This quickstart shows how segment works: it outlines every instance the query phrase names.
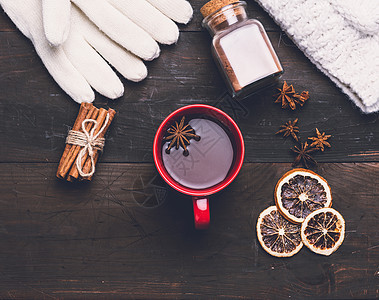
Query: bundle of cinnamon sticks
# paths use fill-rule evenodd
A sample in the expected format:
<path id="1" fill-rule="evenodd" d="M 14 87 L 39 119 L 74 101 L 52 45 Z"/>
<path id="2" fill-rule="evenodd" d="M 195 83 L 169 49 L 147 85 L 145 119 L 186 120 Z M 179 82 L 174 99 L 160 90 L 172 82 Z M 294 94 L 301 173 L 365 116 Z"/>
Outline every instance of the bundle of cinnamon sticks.
<path id="1" fill-rule="evenodd" d="M 82 127 L 82 122 L 89 119 L 96 120 L 97 124 L 93 134 L 97 134 L 103 128 L 98 137 L 103 139 L 116 113 L 112 108 L 108 110 L 101 108 L 99 109 L 90 103 L 82 103 L 80 107 L 79 112 L 72 129 L 74 131 L 83 132 Z M 77 158 L 79 153 L 83 147 L 76 145 L 67 143 L 60 161 L 56 175 L 58 178 L 73 182 L 77 180 L 85 180 L 90 181 L 93 176 L 84 177 L 80 176 L 76 163 Z M 93 161 L 92 161 L 87 151 L 82 158 L 81 170 L 85 173 L 89 173 L 92 167 L 92 163 L 94 161 L 95 166 L 101 151 L 94 149 L 93 157 Z M 95 125 L 93 122 L 89 122 L 84 125 L 87 132 L 91 131 Z M 108 120 L 107 120 L 107 116 L 109 113 Z M 107 123 L 105 125 L 106 119 Z"/>

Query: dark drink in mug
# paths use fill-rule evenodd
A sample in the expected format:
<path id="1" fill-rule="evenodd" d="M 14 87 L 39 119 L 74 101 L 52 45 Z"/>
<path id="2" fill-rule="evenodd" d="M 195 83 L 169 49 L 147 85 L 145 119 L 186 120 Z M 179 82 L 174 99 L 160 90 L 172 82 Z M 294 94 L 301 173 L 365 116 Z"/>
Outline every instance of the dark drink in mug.
<path id="1" fill-rule="evenodd" d="M 155 136 L 153 148 L 154 161 L 158 171 L 164 180 L 173 188 L 185 194 L 192 196 L 194 211 L 195 227 L 199 229 L 208 228 L 210 219 L 208 200 L 209 196 L 223 189 L 233 181 L 242 166 L 244 155 L 244 144 L 242 134 L 233 119 L 224 112 L 212 106 L 197 104 L 183 107 L 170 114 L 161 124 Z"/>
<path id="2" fill-rule="evenodd" d="M 222 125 L 213 120 L 204 118 L 187 116 L 189 120 L 188 124 L 200 138 L 199 142 L 193 139 L 187 147 L 188 155 L 183 155 L 183 149 L 171 148 L 167 154 L 167 150 L 169 141 L 162 145 L 162 157 L 164 166 L 173 179 L 183 186 L 194 189 L 204 189 L 215 185 L 223 181 L 226 177 L 232 165 L 234 154 L 232 142 Z"/>

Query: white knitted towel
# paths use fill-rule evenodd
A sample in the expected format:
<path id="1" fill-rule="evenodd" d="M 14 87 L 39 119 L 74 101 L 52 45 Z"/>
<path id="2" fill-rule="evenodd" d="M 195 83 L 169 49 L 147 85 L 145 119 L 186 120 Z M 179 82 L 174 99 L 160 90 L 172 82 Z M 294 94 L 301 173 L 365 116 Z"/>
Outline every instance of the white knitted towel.
<path id="1" fill-rule="evenodd" d="M 379 0 L 256 0 L 274 19 L 311 61 L 348 95 L 361 110 L 366 113 L 379 111 Z"/>

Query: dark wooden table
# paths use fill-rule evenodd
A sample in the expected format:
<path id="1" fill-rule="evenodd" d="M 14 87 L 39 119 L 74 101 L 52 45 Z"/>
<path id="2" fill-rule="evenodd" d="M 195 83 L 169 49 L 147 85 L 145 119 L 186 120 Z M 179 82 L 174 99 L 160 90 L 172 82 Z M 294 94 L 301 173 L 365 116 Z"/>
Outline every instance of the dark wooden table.
<path id="1" fill-rule="evenodd" d="M 92 183 L 86 184 L 69 184 L 56 179 L 55 174 L 68 129 L 74 122 L 79 107 L 57 85 L 46 71 L 29 40 L 18 31 L 2 10 L 0 14 L 0 158 L 0 298 L 46 299 L 173 298 L 217 298 L 293 299 L 316 298 L 379 298 L 379 244 L 378 227 L 379 167 L 378 114 L 363 115 L 329 79 L 319 72 L 260 7 L 250 0 L 248 7 L 249 15 L 260 20 L 264 25 L 285 69 L 282 79 L 294 85 L 297 90 L 309 90 L 311 97 L 304 107 L 295 111 L 284 110 L 272 101 L 275 88 L 270 88 L 239 103 L 233 101 L 226 93 L 225 86 L 211 58 L 210 37 L 201 27 L 200 7 L 205 1 L 193 0 L 194 18 L 188 26 L 181 26 L 181 36 L 177 45 L 163 47 L 160 58 L 148 64 L 149 74 L 147 79 L 137 84 L 125 81 L 126 94 L 120 99 L 112 102 L 97 94 L 95 104 L 100 107 L 113 107 L 118 114 L 109 132 L 105 149 Z M 190 199 L 165 185 L 157 173 L 152 158 L 152 143 L 155 132 L 162 120 L 176 108 L 195 103 L 203 103 L 220 107 L 236 120 L 244 136 L 247 154 L 242 170 L 234 182 L 211 199 L 211 227 L 205 231 L 195 231 Z M 282 259 L 271 257 L 261 247 L 256 239 L 255 226 L 259 213 L 273 203 L 273 189 L 278 179 L 291 168 L 293 141 L 274 135 L 280 125 L 298 117 L 302 138 L 313 135 L 316 127 L 332 135 L 332 148 L 314 155 L 319 165 L 313 169 L 328 180 L 334 197 L 333 206 L 345 217 L 347 229 L 345 240 L 340 249 L 329 257 L 317 255 L 304 248 L 292 258 Z"/>

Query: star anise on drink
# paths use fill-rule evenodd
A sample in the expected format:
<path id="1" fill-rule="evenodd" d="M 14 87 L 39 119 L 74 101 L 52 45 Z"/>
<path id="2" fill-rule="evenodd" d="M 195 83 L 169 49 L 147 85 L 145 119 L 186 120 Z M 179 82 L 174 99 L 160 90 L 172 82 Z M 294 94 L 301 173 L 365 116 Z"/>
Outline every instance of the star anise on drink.
<path id="1" fill-rule="evenodd" d="M 309 146 L 307 142 L 303 143 L 300 143 L 300 147 L 296 146 L 295 145 L 291 150 L 298 155 L 297 156 L 294 161 L 293 164 L 293 168 L 301 163 L 303 163 L 306 168 L 309 168 L 309 164 L 315 165 L 317 163 L 310 154 L 311 153 L 318 150 L 317 148 L 311 147 Z"/>
<path id="2" fill-rule="evenodd" d="M 298 121 L 298 118 L 297 118 L 293 121 L 289 121 L 283 125 L 280 126 L 281 129 L 275 134 L 283 134 L 284 137 L 287 137 L 291 135 L 294 140 L 298 141 L 298 138 L 296 134 L 297 133 L 299 132 L 299 127 L 297 126 L 296 125 Z"/>
<path id="3" fill-rule="evenodd" d="M 295 95 L 295 90 L 293 86 L 294 85 L 288 85 L 286 81 L 285 80 L 282 89 L 277 88 L 280 92 L 280 93 L 275 95 L 273 95 L 277 97 L 275 103 L 280 103 L 282 104 L 282 108 L 287 108 L 289 105 L 291 109 L 294 110 L 296 109 L 296 105 L 294 100 L 293 97 L 294 93 Z"/>
<path id="4" fill-rule="evenodd" d="M 330 135 L 326 135 L 325 132 L 321 133 L 320 132 L 317 127 L 316 130 L 317 137 L 309 137 L 308 139 L 312 141 L 313 141 L 310 145 L 310 147 L 314 147 L 322 151 L 324 151 L 324 147 L 331 147 L 330 143 L 326 141 L 332 136 Z"/>
<path id="5" fill-rule="evenodd" d="M 185 116 L 183 116 L 179 124 L 175 120 L 175 124 L 173 125 L 167 130 L 168 136 L 165 136 L 163 139 L 170 142 L 166 150 L 165 150 L 167 154 L 171 154 L 170 153 L 171 148 L 175 146 L 177 150 L 181 147 L 183 148 L 183 155 L 188 157 L 189 153 L 187 147 L 190 143 L 190 139 L 195 139 L 193 140 L 199 141 L 201 136 L 196 135 L 194 130 L 189 124 L 185 124 Z"/>
<path id="6" fill-rule="evenodd" d="M 309 99 L 309 93 L 308 91 L 304 91 L 300 94 L 295 93 L 293 96 L 295 102 L 301 106 L 303 106 L 305 102 L 305 101 Z"/>

